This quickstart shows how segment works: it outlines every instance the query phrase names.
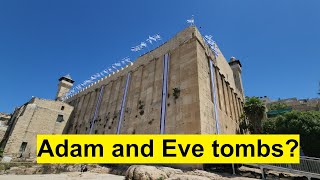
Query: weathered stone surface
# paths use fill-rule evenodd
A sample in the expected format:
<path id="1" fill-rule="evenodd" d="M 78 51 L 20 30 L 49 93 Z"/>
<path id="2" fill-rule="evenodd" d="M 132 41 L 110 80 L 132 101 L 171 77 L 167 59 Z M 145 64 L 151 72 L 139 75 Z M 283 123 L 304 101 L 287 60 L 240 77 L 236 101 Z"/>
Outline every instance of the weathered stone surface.
<path id="1" fill-rule="evenodd" d="M 1 161 L 6 163 L 11 162 L 12 158 L 7 156 L 4 156 Z"/>
<path id="2" fill-rule="evenodd" d="M 184 172 L 180 169 L 171 168 L 169 167 L 160 166 L 156 168 L 161 169 L 159 170 L 164 171 L 168 177 L 171 177 L 172 175 L 181 174 Z"/>
<path id="3" fill-rule="evenodd" d="M 12 167 L 6 172 L 9 174 L 15 174 L 20 175 L 25 174 L 25 167 Z"/>
<path id="4" fill-rule="evenodd" d="M 204 177 L 206 177 L 210 179 L 220 179 L 223 177 L 217 174 L 213 173 L 211 173 L 206 171 L 200 170 L 193 170 L 195 171 L 190 171 L 185 173 L 189 175 L 194 175 Z"/>
<path id="5" fill-rule="evenodd" d="M 80 166 L 82 165 L 69 165 L 66 167 L 66 171 L 69 172 L 80 172 L 81 167 Z"/>
<path id="6" fill-rule="evenodd" d="M 19 108 L 16 109 L 12 116 L 9 123 L 10 125 L 4 137 L 5 140 L 1 145 L 4 150 L 3 154 L 12 158 L 33 159 L 36 157 L 36 134 L 62 134 L 63 131 L 71 113 L 73 111 L 73 107 L 66 103 L 60 101 L 56 101 L 37 98 L 32 98 L 30 101 Z M 58 121 L 58 116 L 62 117 L 62 121 Z"/>
<path id="7" fill-rule="evenodd" d="M 110 169 L 105 167 L 97 167 L 92 169 L 91 168 L 90 172 L 97 173 L 102 173 L 106 174 L 110 173 Z"/>
<path id="8" fill-rule="evenodd" d="M 28 175 L 37 174 L 37 173 L 39 169 L 38 167 L 29 167 L 31 168 L 26 168 L 24 172 L 25 175 Z"/>
<path id="9" fill-rule="evenodd" d="M 156 166 L 134 165 L 129 167 L 126 173 L 126 179 L 131 180 L 140 180 L 138 179 L 149 180 L 167 179 L 174 180 L 183 180 L 187 179 L 194 180 L 209 180 L 223 179 L 223 177 L 217 174 L 204 171 L 200 170 L 197 170 L 184 172 L 181 170 L 168 167 Z"/>
<path id="10" fill-rule="evenodd" d="M 174 176 L 167 179 L 168 180 L 213 180 L 211 179 L 206 177 L 194 175 L 188 175 L 183 174 L 179 175 L 174 175 Z"/>
<path id="11" fill-rule="evenodd" d="M 256 176 L 251 172 L 247 172 L 245 173 L 241 173 L 242 176 L 251 178 L 255 178 Z"/>
<path id="12" fill-rule="evenodd" d="M 154 166 L 135 165 L 132 166 L 131 165 L 127 171 L 126 175 L 126 179 L 129 180 L 151 180 L 164 179 L 168 178 L 167 174 L 162 170 Z"/>

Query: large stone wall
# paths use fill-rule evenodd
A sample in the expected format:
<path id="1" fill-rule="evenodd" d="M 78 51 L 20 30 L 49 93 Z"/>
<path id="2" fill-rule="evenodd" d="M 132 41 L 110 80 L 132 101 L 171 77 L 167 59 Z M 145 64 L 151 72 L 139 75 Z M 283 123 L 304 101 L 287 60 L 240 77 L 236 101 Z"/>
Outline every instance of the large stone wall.
<path id="1" fill-rule="evenodd" d="M 36 157 L 36 134 L 61 134 L 70 115 L 73 110 L 73 107 L 65 103 L 58 101 L 54 101 L 41 99 L 37 98 L 33 98 L 32 100 L 27 103 L 16 110 L 13 115 L 9 123 L 9 127 L 7 131 L 1 146 L 4 147 L 4 155 L 14 157 L 20 157 L 21 153 L 20 148 L 23 142 L 27 143 L 25 150 L 22 154 L 22 157 L 31 158 Z M 63 122 L 57 122 L 58 115 L 63 115 Z"/>
<path id="2" fill-rule="evenodd" d="M 97 113 L 96 120 L 91 133 L 102 134 L 115 134 L 119 123 L 121 106 L 124 94 L 124 89 L 126 82 L 128 73 L 131 73 L 125 105 L 123 120 L 120 131 L 121 134 L 160 134 L 160 119 L 162 96 L 163 72 L 163 64 L 164 56 L 167 52 L 170 58 L 169 63 L 168 89 L 165 131 L 168 134 L 211 134 L 217 132 L 210 77 L 209 60 L 213 60 L 217 98 L 217 107 L 219 122 L 220 132 L 232 134 L 237 133 L 239 125 L 238 119 L 242 111 L 243 91 L 236 88 L 236 83 L 234 79 L 234 72 L 220 51 L 219 56 L 215 57 L 209 47 L 205 44 L 201 35 L 195 27 L 190 27 L 180 32 L 164 44 L 156 49 L 138 58 L 133 65 L 127 67 L 111 76 L 104 78 L 75 95 L 66 100 L 70 105 L 74 106 L 74 111 L 65 129 L 64 133 L 83 134 L 89 133 L 90 123 L 94 118 L 94 114 Z M 174 97 L 174 88 L 180 89 L 180 93 L 179 97 Z M 101 103 L 97 104 L 101 88 L 102 90 Z"/>

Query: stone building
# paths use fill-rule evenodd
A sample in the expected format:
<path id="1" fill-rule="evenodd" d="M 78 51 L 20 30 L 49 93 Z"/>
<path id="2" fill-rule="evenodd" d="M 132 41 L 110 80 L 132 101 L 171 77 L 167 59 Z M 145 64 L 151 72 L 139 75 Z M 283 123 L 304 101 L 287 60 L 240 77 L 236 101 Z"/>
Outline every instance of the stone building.
<path id="1" fill-rule="evenodd" d="M 131 65 L 111 75 L 100 80 L 65 100 L 69 104 L 75 108 L 63 133 L 74 134 L 171 134 L 214 134 L 218 133 L 229 134 L 239 133 L 239 118 L 241 114 L 244 100 L 244 94 L 242 83 L 240 61 L 232 57 L 229 64 L 219 49 L 217 57 L 205 42 L 203 37 L 195 26 L 190 26 L 159 47 L 141 56 Z"/>
<path id="2" fill-rule="evenodd" d="M 285 99 L 280 99 L 267 102 L 265 102 L 265 104 L 267 108 L 267 113 L 266 113 L 268 117 L 274 117 L 294 110 L 295 111 L 320 111 L 320 98 L 302 99 L 292 98 L 289 98 Z"/>
<path id="3" fill-rule="evenodd" d="M 62 134 L 69 117 L 73 110 L 73 107 L 68 104 L 61 101 L 47 100 L 34 97 L 28 102 L 16 109 L 8 122 L 8 128 L 0 145 L 2 149 L 4 149 L 3 155 L 7 158 L 4 159 L 19 158 L 32 158 L 32 159 L 36 157 L 36 138 L 37 134 Z M 58 79 L 60 80 L 58 93 L 57 98 L 58 100 L 61 95 L 60 91 L 65 91 L 62 87 L 68 87 L 70 83 L 74 83 L 73 82 L 69 75 Z"/>
<path id="4" fill-rule="evenodd" d="M 320 100 L 319 98 L 305 99 L 289 98 L 287 99 L 283 99 L 275 101 L 269 104 L 270 107 L 270 105 L 279 104 L 284 104 L 289 107 L 293 109 L 291 110 L 304 111 L 309 111 L 313 110 L 318 111 L 320 110 Z"/>

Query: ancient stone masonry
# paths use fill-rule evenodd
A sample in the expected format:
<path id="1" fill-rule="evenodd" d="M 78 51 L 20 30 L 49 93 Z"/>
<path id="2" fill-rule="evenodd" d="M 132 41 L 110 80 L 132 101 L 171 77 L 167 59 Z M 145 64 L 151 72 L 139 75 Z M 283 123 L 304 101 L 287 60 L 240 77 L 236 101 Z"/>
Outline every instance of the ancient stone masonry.
<path id="1" fill-rule="evenodd" d="M 157 134 L 161 133 L 170 134 L 210 134 L 221 133 L 234 134 L 239 132 L 239 118 L 242 112 L 244 93 L 242 86 L 240 61 L 234 58 L 228 63 L 219 49 L 219 56 L 215 56 L 195 26 L 191 26 L 180 32 L 166 43 L 152 51 L 141 56 L 131 65 L 110 76 L 106 77 L 91 85 L 87 88 L 64 101 L 75 108 L 65 128 L 63 133 L 74 134 L 84 134 L 88 133 L 97 134 Z"/>
<path id="2" fill-rule="evenodd" d="M 15 110 L 11 118 L 8 123 L 9 125 L 5 135 L 1 143 L 1 147 L 4 151 L 3 155 L 8 156 L 12 158 L 36 158 L 36 134 L 61 134 L 70 115 L 73 110 L 73 107 L 65 103 L 60 101 L 56 101 L 48 100 L 37 98 L 32 98 L 30 101 Z"/>

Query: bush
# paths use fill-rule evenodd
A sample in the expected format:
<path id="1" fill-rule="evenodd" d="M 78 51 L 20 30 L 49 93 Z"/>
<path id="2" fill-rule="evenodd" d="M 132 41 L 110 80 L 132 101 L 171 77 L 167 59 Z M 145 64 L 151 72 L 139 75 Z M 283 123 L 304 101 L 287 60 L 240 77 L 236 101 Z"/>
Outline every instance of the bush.
<path id="1" fill-rule="evenodd" d="M 303 150 L 305 155 L 315 157 L 320 157 L 320 111 L 310 111 L 304 112 L 292 111 L 276 117 L 267 119 L 262 122 L 263 132 L 269 134 L 300 134 L 300 144 Z"/>

